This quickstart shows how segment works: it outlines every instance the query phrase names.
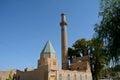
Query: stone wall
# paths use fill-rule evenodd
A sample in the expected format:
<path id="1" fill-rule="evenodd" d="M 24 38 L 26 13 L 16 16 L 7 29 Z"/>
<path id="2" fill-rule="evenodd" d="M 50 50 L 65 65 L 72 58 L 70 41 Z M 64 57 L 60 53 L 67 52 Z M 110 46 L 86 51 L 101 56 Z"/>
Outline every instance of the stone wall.
<path id="1" fill-rule="evenodd" d="M 25 72 L 21 71 L 17 71 L 16 73 L 16 77 L 20 76 L 18 77 L 20 77 L 19 80 L 48 80 L 48 67 L 49 66 L 45 65 L 40 67 L 37 69 L 32 70 L 34 71 L 27 71 Z"/>
<path id="2" fill-rule="evenodd" d="M 16 70 L 8 70 L 6 71 L 0 71 L 0 80 L 6 80 L 9 76 L 9 75 L 11 71 L 13 76 L 16 72 Z"/>
<path id="3" fill-rule="evenodd" d="M 92 80 L 92 77 L 91 72 L 85 72 L 83 71 L 79 72 L 81 71 L 76 71 L 64 70 L 61 70 L 57 71 L 57 80 Z"/>

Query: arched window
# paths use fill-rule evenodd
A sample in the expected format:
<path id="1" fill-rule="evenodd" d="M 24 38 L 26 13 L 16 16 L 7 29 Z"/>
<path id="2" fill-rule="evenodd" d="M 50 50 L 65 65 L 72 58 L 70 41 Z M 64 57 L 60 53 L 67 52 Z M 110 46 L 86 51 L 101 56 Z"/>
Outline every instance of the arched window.
<path id="1" fill-rule="evenodd" d="M 76 73 L 74 76 L 74 80 L 76 80 Z"/>
<path id="2" fill-rule="evenodd" d="M 77 67 L 77 71 L 78 70 L 81 68 Z"/>
<path id="3" fill-rule="evenodd" d="M 59 80 L 62 80 L 62 74 L 59 74 Z"/>
<path id="4" fill-rule="evenodd" d="M 80 80 L 82 80 L 82 75 L 80 75 Z"/>
<path id="5" fill-rule="evenodd" d="M 85 79 L 87 80 L 87 75 L 85 75 Z"/>
<path id="6" fill-rule="evenodd" d="M 68 74 L 68 80 L 70 80 L 70 74 Z"/>

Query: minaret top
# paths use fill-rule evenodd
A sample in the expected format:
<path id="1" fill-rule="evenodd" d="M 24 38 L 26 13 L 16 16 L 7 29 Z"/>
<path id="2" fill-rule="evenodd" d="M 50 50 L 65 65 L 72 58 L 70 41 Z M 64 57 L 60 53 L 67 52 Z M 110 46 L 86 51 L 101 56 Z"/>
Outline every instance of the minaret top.
<path id="1" fill-rule="evenodd" d="M 62 26 L 67 25 L 66 18 L 66 16 L 63 12 L 61 15 L 61 20 L 60 25 Z"/>

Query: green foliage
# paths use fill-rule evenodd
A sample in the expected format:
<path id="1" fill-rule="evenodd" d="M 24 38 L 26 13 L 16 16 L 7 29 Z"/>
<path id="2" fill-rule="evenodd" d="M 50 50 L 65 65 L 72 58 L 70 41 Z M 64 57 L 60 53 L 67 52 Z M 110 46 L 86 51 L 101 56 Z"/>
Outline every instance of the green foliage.
<path id="1" fill-rule="evenodd" d="M 86 40 L 83 38 L 84 39 L 77 40 L 73 45 L 73 46 L 77 52 L 78 53 L 83 56 L 87 55 L 88 53 L 87 54 L 87 49 L 88 45 Z"/>
<path id="2" fill-rule="evenodd" d="M 96 36 L 103 41 L 104 41 L 104 42 L 106 46 L 105 48 L 106 48 L 108 54 L 114 63 L 119 63 L 120 53 L 120 21 L 119 23 L 120 19 L 120 0 L 101 0 L 100 7 L 101 10 L 99 15 L 101 16 L 101 20 L 100 23 L 99 23 L 95 25 L 95 31 L 97 34 Z"/>
<path id="3" fill-rule="evenodd" d="M 101 76 L 102 72 L 102 70 L 106 64 L 108 60 L 108 55 L 107 57 L 106 52 L 104 48 L 104 45 L 102 41 L 96 38 L 94 38 L 90 40 L 82 39 L 77 40 L 73 45 L 73 47 L 68 49 L 68 54 L 70 55 L 68 55 L 71 61 L 70 61 L 71 63 L 73 58 L 87 55 L 90 57 L 90 61 L 91 69 L 93 77 L 94 80 L 98 80 Z"/>
<path id="4" fill-rule="evenodd" d="M 14 79 L 13 78 L 12 71 L 10 71 L 9 76 L 6 80 L 16 80 Z"/>
<path id="5" fill-rule="evenodd" d="M 116 65 L 116 66 L 109 68 L 107 68 L 103 71 L 105 71 L 103 75 L 106 75 L 108 79 L 109 78 L 112 78 L 114 80 L 119 80 L 120 79 L 119 75 L 120 69 L 120 65 Z"/>
<path id="6" fill-rule="evenodd" d="M 120 72 L 120 65 L 116 65 L 114 68 L 115 73 L 116 72 Z"/>

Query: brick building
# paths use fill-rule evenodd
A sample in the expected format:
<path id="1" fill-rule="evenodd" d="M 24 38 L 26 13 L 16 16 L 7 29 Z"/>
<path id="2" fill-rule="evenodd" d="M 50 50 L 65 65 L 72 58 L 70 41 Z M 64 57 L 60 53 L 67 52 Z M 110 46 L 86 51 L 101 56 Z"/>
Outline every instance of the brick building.
<path id="1" fill-rule="evenodd" d="M 90 67 L 89 58 L 88 56 L 80 57 L 78 57 L 74 59 L 72 64 L 71 64 L 68 69 L 68 54 L 67 37 L 67 29 L 66 31 L 67 27 L 66 18 L 65 14 L 62 13 L 61 16 L 62 17 L 61 20 L 60 24 L 61 28 L 61 41 L 62 41 L 61 43 L 62 47 L 61 45 L 62 65 L 62 69 L 59 69 L 58 64 L 58 59 L 56 57 L 56 53 L 50 41 L 48 41 L 42 51 L 41 52 L 39 61 L 38 59 L 38 64 L 36 69 L 31 69 L 27 68 L 23 71 L 17 70 L 0 71 L 0 80 L 6 80 L 6 78 L 8 78 L 10 71 L 12 71 L 13 78 L 17 80 L 92 80 L 92 76 Z"/>

